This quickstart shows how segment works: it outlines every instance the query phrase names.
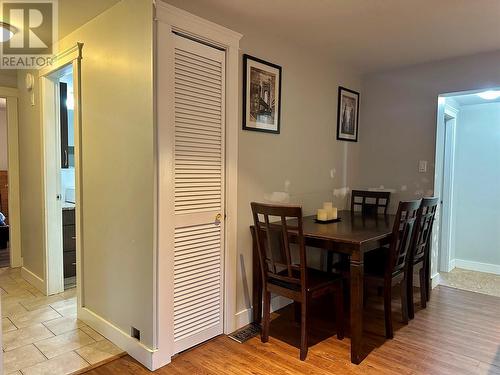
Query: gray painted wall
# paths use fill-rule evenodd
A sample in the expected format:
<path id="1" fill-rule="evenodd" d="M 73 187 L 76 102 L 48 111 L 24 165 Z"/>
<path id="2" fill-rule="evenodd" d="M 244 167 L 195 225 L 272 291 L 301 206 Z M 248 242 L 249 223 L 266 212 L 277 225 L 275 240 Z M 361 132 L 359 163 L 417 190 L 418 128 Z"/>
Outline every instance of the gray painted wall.
<path id="1" fill-rule="evenodd" d="M 355 167 L 351 176 L 350 185 L 358 187 L 370 187 L 383 185 L 388 188 L 397 189 L 393 196 L 392 211 L 396 206 L 398 200 L 413 199 L 433 194 L 435 145 L 437 114 L 437 99 L 439 94 L 494 87 L 500 87 L 500 51 L 467 57 L 458 58 L 406 67 L 389 71 L 371 74 L 364 77 L 361 95 L 361 105 L 359 141 L 352 149 L 352 157 Z M 418 173 L 418 160 L 428 160 L 428 173 Z M 437 261 L 438 249 L 434 245 L 433 252 L 432 273 L 437 272 Z"/>

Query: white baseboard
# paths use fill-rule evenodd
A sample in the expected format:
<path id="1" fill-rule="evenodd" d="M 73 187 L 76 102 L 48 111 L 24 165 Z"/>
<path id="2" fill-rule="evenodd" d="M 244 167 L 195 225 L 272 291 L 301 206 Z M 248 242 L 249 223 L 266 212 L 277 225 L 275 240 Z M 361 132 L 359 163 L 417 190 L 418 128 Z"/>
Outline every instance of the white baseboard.
<path id="1" fill-rule="evenodd" d="M 153 370 L 153 354 L 155 350 L 149 348 L 119 328 L 90 310 L 84 307 L 78 310 L 78 318 L 126 352 L 135 359 L 151 370 Z"/>
<path id="2" fill-rule="evenodd" d="M 253 318 L 253 307 L 242 310 L 236 314 L 235 320 L 236 322 L 236 329 L 243 327 L 251 322 Z M 271 312 L 277 311 L 282 308 L 293 302 L 293 301 L 284 297 L 280 296 L 274 296 L 271 300 Z"/>
<path id="3" fill-rule="evenodd" d="M 456 259 L 452 259 L 449 264 L 449 271 L 447 272 L 451 272 L 454 269 L 456 268 Z"/>
<path id="4" fill-rule="evenodd" d="M 36 288 L 41 292 L 46 295 L 47 295 L 46 290 L 46 286 L 44 280 L 23 266 L 22 268 L 21 266 L 21 277 Z"/>
<path id="5" fill-rule="evenodd" d="M 431 288 L 433 289 L 437 287 L 441 282 L 440 275 L 441 274 L 437 273 L 431 277 Z"/>
<path id="6" fill-rule="evenodd" d="M 456 259 L 455 262 L 456 267 L 469 270 L 488 273 L 500 275 L 500 265 L 494 264 L 485 263 L 460 259 Z"/>

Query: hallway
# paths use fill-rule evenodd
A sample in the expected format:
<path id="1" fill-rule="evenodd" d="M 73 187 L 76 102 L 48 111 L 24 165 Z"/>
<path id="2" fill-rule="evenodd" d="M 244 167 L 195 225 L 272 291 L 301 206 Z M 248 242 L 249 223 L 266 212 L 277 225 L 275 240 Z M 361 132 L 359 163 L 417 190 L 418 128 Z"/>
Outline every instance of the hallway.
<path id="1" fill-rule="evenodd" d="M 0 276 L 3 340 L 2 345 L 4 352 L 4 373 L 20 375 L 43 374 L 69 374 L 116 358 L 121 355 L 122 351 L 95 331 L 76 318 L 76 288 L 70 289 L 60 294 L 47 297 L 43 295 L 36 289 L 21 278 L 20 269 L 2 268 L 0 272 Z"/>

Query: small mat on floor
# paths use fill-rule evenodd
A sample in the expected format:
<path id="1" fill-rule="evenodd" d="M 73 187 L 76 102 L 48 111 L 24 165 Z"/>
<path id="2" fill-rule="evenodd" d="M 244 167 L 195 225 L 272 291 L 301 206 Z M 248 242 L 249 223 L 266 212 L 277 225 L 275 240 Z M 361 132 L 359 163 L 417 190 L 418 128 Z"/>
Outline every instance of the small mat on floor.
<path id="1" fill-rule="evenodd" d="M 253 323 L 250 324 L 228 335 L 228 337 L 240 343 L 243 343 L 260 333 L 260 325 Z"/>

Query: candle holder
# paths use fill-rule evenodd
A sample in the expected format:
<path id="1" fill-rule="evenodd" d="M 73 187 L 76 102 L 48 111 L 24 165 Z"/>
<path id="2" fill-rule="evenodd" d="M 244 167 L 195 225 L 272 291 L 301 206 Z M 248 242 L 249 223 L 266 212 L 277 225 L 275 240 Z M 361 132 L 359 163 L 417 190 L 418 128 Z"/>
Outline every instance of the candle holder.
<path id="1" fill-rule="evenodd" d="M 334 219 L 320 220 L 317 217 L 314 219 L 316 223 L 326 224 L 340 222 L 341 220 L 340 216 Z"/>

